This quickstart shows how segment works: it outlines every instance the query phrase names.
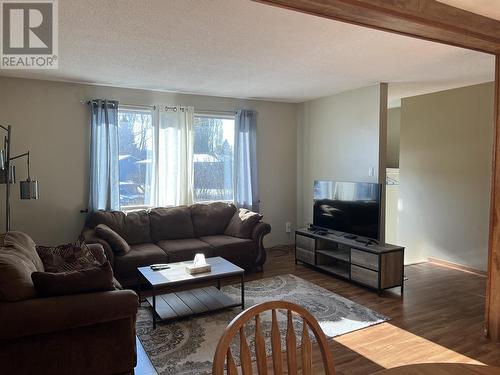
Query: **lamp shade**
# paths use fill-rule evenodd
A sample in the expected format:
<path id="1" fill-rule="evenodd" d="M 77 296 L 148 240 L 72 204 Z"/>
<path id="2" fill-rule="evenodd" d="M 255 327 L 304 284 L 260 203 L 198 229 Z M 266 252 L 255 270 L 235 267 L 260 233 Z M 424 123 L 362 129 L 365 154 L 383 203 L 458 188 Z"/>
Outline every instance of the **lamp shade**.
<path id="1" fill-rule="evenodd" d="M 8 175 L 8 177 L 10 184 L 14 184 L 16 181 L 16 175 L 15 166 L 11 165 L 10 166 Z M 7 183 L 7 172 L 5 169 L 0 172 L 0 184 L 3 184 Z"/>
<path id="2" fill-rule="evenodd" d="M 32 180 L 28 179 L 28 180 L 20 182 L 20 198 L 23 199 L 39 199 L 39 184 L 37 180 Z"/>

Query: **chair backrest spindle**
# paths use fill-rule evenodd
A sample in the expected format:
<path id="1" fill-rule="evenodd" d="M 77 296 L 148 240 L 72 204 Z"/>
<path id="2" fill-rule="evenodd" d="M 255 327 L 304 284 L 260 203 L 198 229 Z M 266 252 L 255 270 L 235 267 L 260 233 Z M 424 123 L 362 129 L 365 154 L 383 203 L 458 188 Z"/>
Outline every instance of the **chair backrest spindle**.
<path id="1" fill-rule="evenodd" d="M 271 338 L 271 342 L 273 365 L 274 375 L 283 375 L 283 360 L 281 350 L 281 337 L 275 308 L 272 311 L 272 319 Z"/>
<path id="2" fill-rule="evenodd" d="M 230 375 L 236 375 L 238 374 L 237 369 L 233 356 L 232 356 L 230 348 L 228 348 L 227 353 L 227 374 Z"/>
<path id="3" fill-rule="evenodd" d="M 241 364 L 242 372 L 243 375 L 252 375 L 252 361 L 249 347 L 248 346 L 246 336 L 244 332 L 244 328 L 243 325 L 240 329 L 240 360 Z"/>
<path id="4" fill-rule="evenodd" d="M 302 351 L 302 371 L 303 375 L 312 375 L 312 343 L 309 336 L 309 332 L 308 325 L 305 319 L 303 319 L 303 327 L 301 343 Z"/>
<path id="5" fill-rule="evenodd" d="M 260 316 L 258 313 L 255 317 L 255 350 L 257 362 L 258 375 L 267 375 L 267 366 L 266 357 L 265 342 L 261 327 L 260 320 Z"/>
<path id="6" fill-rule="evenodd" d="M 297 375 L 297 357 L 296 338 L 294 325 L 293 324 L 292 313 L 289 309 L 287 312 L 287 332 L 286 337 L 287 351 L 287 355 L 288 375 Z"/>

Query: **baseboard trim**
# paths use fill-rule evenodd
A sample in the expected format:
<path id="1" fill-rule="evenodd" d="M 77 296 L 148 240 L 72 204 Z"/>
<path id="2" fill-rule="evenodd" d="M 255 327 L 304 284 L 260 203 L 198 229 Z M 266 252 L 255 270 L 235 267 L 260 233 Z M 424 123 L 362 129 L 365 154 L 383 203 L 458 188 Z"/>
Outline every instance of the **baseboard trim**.
<path id="1" fill-rule="evenodd" d="M 431 263 L 441 266 L 454 269 L 461 270 L 461 271 L 473 274 L 480 276 L 485 277 L 487 276 L 487 272 L 475 269 L 475 268 L 448 261 L 437 258 L 429 257 L 428 260 Z"/>

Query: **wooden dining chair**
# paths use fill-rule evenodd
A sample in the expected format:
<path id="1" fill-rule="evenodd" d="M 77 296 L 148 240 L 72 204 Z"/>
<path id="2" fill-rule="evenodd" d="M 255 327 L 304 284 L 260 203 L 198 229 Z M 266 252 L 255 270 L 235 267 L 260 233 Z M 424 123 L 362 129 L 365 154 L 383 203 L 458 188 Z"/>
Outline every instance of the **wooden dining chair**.
<path id="1" fill-rule="evenodd" d="M 287 301 L 271 301 L 255 305 L 247 309 L 234 318 L 227 327 L 217 346 L 213 363 L 213 375 L 223 375 L 225 367 L 228 375 L 238 375 L 236 364 L 230 346 L 235 336 L 239 331 L 239 352 L 241 371 L 243 375 L 249 375 L 253 373 L 251 354 L 245 333 L 244 327 L 251 319 L 255 319 L 255 347 L 256 365 L 259 375 L 267 375 L 267 360 L 264 336 L 262 331 L 260 314 L 270 310 L 272 315 L 271 330 L 271 345 L 273 369 L 273 373 L 277 375 L 283 374 L 283 355 L 281 345 L 281 337 L 277 317 L 277 310 L 286 310 L 287 318 L 286 341 L 286 354 L 288 374 L 298 374 L 297 357 L 297 341 L 292 316 L 297 314 L 303 321 L 301 344 L 301 350 L 302 374 L 307 375 L 313 374 L 312 357 L 312 343 L 308 327 L 313 333 L 321 352 L 324 371 L 325 375 L 335 375 L 332 355 L 325 335 L 314 317 L 303 307 Z"/>

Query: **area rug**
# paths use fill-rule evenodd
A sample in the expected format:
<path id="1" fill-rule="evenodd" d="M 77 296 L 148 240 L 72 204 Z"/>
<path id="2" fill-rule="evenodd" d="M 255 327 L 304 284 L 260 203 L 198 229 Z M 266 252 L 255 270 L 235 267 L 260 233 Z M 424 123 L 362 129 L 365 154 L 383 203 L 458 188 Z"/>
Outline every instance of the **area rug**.
<path id="1" fill-rule="evenodd" d="M 211 374 L 212 360 L 218 341 L 227 325 L 242 309 L 237 308 L 172 322 L 158 323 L 156 330 L 152 329 L 152 310 L 145 302 L 139 309 L 137 320 L 137 334 L 159 375 L 174 374 Z M 246 307 L 262 302 L 274 300 L 284 300 L 296 303 L 304 307 L 315 316 L 326 335 L 330 338 L 387 321 L 389 318 L 307 281 L 293 275 L 283 275 L 245 283 L 245 301 Z M 223 286 L 222 290 L 236 301 L 240 299 L 240 285 Z M 284 311 L 277 315 L 283 339 L 282 348 L 285 348 L 286 316 Z M 270 333 L 271 314 L 261 315 L 262 328 L 265 333 Z M 254 327 L 249 323 L 245 329 L 252 350 Z M 294 323 L 296 329 L 297 337 L 300 343 L 301 321 L 297 319 Z M 232 350 L 237 363 L 239 350 L 236 341 Z M 269 351 L 269 337 L 266 337 L 266 345 Z"/>

